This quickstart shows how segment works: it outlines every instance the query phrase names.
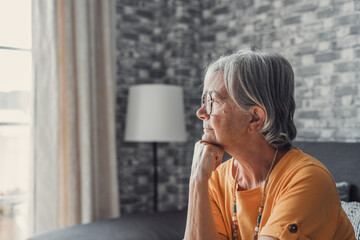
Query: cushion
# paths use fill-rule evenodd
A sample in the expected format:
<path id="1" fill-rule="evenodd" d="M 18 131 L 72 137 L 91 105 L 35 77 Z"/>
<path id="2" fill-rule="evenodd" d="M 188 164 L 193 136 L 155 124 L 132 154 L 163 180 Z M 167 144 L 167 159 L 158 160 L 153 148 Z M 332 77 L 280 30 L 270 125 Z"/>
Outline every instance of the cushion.
<path id="1" fill-rule="evenodd" d="M 341 201 L 345 201 L 348 202 L 350 198 L 350 183 L 346 182 L 337 182 L 336 185 L 336 187 L 338 191 L 339 197 Z"/>
<path id="2" fill-rule="evenodd" d="M 355 235 L 356 239 L 360 239 L 360 202 L 346 202 L 342 201 L 341 204 L 349 219 L 353 226 L 355 233 Z"/>
<path id="3" fill-rule="evenodd" d="M 162 212 L 154 213 L 134 214 L 118 218 L 98 221 L 87 224 L 82 224 L 55 230 L 29 238 L 29 240 L 109 240 L 171 240 L 181 240 L 184 236 L 186 221 L 186 210 L 180 211 Z"/>

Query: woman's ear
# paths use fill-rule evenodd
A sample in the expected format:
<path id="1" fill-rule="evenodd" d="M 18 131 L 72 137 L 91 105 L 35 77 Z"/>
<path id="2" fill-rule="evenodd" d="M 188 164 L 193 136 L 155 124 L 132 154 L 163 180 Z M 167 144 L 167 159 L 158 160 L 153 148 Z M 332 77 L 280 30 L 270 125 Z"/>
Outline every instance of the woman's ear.
<path id="1" fill-rule="evenodd" d="M 252 134 L 257 133 L 262 126 L 266 118 L 266 113 L 264 109 L 262 107 L 258 106 L 254 106 L 250 111 L 249 117 L 250 115 L 249 127 L 248 129 L 250 134 Z"/>

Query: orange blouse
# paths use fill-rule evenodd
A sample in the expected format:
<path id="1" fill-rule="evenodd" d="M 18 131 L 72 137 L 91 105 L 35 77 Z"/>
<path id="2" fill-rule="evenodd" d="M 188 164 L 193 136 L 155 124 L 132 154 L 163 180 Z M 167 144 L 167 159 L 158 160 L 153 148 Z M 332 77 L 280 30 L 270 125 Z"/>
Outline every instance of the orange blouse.
<path id="1" fill-rule="evenodd" d="M 271 236 L 280 239 L 313 239 L 355 239 L 353 228 L 341 206 L 334 180 L 325 166 L 317 160 L 295 148 L 287 152 L 285 156 L 279 161 L 270 174 L 266 190 L 266 199 L 261 222 L 259 235 Z M 233 158 L 221 164 L 213 173 L 209 181 L 210 199 L 218 232 L 232 239 L 232 192 L 234 185 L 234 179 L 232 175 Z M 237 216 L 239 229 L 238 234 L 240 239 L 248 240 L 253 239 L 257 216 L 261 200 L 262 186 L 249 190 L 237 191 Z"/>

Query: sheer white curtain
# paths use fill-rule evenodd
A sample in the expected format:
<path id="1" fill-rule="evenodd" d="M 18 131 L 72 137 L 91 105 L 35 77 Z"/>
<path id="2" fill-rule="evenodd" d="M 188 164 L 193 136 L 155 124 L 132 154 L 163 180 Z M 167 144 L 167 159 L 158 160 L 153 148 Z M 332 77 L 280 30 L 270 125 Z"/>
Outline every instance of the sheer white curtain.
<path id="1" fill-rule="evenodd" d="M 37 233 L 65 226 L 118 216 L 119 210 L 115 139 L 115 50 L 114 37 L 115 0 L 32 0 L 32 6 L 34 86 L 35 97 L 34 108 L 34 148 L 34 175 L 35 179 L 34 196 L 34 232 Z"/>

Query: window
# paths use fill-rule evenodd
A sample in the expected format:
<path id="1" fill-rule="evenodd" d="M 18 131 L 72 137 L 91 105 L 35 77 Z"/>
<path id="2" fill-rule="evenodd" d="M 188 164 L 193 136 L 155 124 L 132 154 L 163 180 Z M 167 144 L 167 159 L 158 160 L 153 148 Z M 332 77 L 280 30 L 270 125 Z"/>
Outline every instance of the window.
<path id="1" fill-rule="evenodd" d="M 31 151 L 32 79 L 31 40 L 31 0 L 0 0 L 0 239 L 15 240 L 25 239 L 31 234 L 30 230 L 30 200 L 32 196 L 30 191 L 32 184 L 30 171 L 31 167 Z"/>

